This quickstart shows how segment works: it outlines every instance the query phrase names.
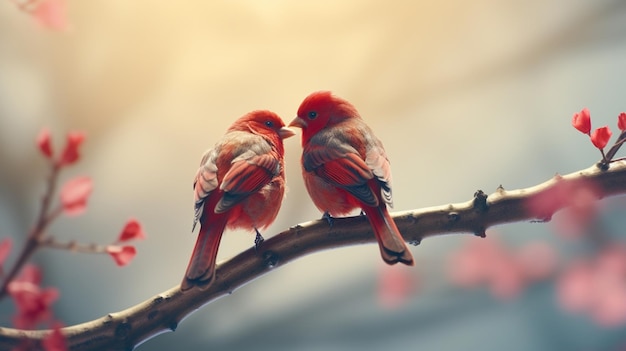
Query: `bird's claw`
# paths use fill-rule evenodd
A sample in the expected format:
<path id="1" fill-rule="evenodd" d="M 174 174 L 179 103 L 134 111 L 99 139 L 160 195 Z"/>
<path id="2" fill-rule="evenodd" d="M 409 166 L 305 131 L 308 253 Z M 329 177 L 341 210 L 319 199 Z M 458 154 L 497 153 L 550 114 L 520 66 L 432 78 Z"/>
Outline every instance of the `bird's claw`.
<path id="1" fill-rule="evenodd" d="M 259 248 L 262 243 L 265 240 L 259 231 L 255 227 L 256 236 L 254 242 L 255 246 L 255 250 L 258 251 Z"/>
<path id="2" fill-rule="evenodd" d="M 330 228 L 331 227 L 332 229 L 334 219 L 327 210 L 323 215 L 322 218 L 323 219 L 327 221 Z"/>

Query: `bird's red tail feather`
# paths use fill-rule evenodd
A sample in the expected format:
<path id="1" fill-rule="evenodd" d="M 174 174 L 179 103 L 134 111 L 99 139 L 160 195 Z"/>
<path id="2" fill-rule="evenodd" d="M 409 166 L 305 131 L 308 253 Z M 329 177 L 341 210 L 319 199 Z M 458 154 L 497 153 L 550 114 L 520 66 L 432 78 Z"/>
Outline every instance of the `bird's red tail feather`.
<path id="1" fill-rule="evenodd" d="M 378 207 L 364 207 L 363 209 L 375 233 L 383 260 L 388 264 L 392 265 L 399 262 L 411 266 L 415 264 L 411 253 L 400 233 L 395 223 L 383 205 Z"/>
<path id="2" fill-rule="evenodd" d="M 218 249 L 222 235 L 226 226 L 227 216 L 223 214 L 214 214 L 209 222 L 202 224 L 194 249 L 183 280 L 181 283 L 181 290 L 187 290 L 195 286 L 206 288 L 213 278 L 215 269 L 216 260 Z"/>

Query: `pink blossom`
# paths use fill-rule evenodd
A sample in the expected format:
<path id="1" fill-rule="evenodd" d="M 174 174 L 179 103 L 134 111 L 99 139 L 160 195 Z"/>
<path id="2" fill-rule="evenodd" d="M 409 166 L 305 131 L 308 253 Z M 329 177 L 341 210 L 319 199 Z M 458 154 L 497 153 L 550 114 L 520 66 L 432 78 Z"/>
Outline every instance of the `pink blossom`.
<path id="1" fill-rule="evenodd" d="M 35 7 L 29 11 L 36 18 L 41 25 L 49 29 L 59 30 L 63 30 L 67 28 L 68 24 L 67 22 L 66 5 L 64 0 L 39 0 L 35 2 Z"/>
<path id="2" fill-rule="evenodd" d="M 66 339 L 61 330 L 62 324 L 58 322 L 53 324 L 51 333 L 42 339 L 42 344 L 45 351 L 67 351 L 68 349 L 67 343 Z"/>
<path id="3" fill-rule="evenodd" d="M 626 249 L 623 245 L 605 247 L 594 259 L 575 262 L 566 269 L 557 282 L 557 291 L 560 303 L 568 311 L 588 314 L 597 323 L 602 326 L 609 327 L 620 326 L 626 324 L 626 275 L 626 260 L 624 256 Z"/>
<path id="4" fill-rule="evenodd" d="M 40 150 L 45 157 L 49 159 L 52 158 L 53 154 L 51 142 L 51 137 L 50 132 L 47 128 L 43 128 L 36 139 L 37 144 Z"/>
<path id="5" fill-rule="evenodd" d="M 626 113 L 622 112 L 618 115 L 618 127 L 620 130 L 621 132 L 626 131 Z"/>
<path id="6" fill-rule="evenodd" d="M 565 209 L 560 215 L 555 217 L 555 221 L 557 232 L 565 237 L 576 238 L 581 236 L 589 223 L 597 214 L 597 200 L 601 197 L 599 188 L 591 181 L 569 181 L 557 180 L 555 185 L 539 194 L 530 198 L 526 203 L 526 207 L 529 214 L 537 218 L 544 219 L 549 219 L 560 209 Z"/>
<path id="7" fill-rule="evenodd" d="M 136 250 L 134 246 L 120 246 L 110 245 L 106 247 L 107 253 L 112 257 L 118 266 L 124 266 L 130 263 L 136 254 Z"/>
<path id="8" fill-rule="evenodd" d="M 604 126 L 595 130 L 591 135 L 591 140 L 594 146 L 599 149 L 601 150 L 605 148 L 609 141 L 612 134 L 612 133 L 608 126 Z"/>
<path id="9" fill-rule="evenodd" d="M 491 274 L 489 288 L 493 296 L 505 300 L 511 299 L 516 297 L 523 291 L 526 286 L 528 281 L 524 274 L 523 267 L 510 257 L 507 256 L 503 257 L 491 267 Z"/>
<path id="10" fill-rule="evenodd" d="M 580 112 L 573 115 L 572 124 L 579 131 L 584 134 L 589 134 L 591 129 L 591 125 L 590 114 L 589 110 L 587 108 L 583 108 Z"/>
<path id="11" fill-rule="evenodd" d="M 85 176 L 81 176 L 72 179 L 66 182 L 62 189 L 60 194 L 61 202 L 65 214 L 71 216 L 75 216 L 83 213 L 86 209 L 88 199 L 92 191 L 93 187 L 91 179 Z"/>
<path id="12" fill-rule="evenodd" d="M 138 240 L 145 239 L 146 237 L 145 233 L 144 233 L 140 223 L 135 219 L 130 219 L 125 225 L 120 234 L 118 238 L 118 242 L 123 242 L 133 240 Z"/>
<path id="13" fill-rule="evenodd" d="M 402 266 L 386 266 L 383 267 L 378 280 L 378 299 L 381 306 L 390 309 L 398 308 L 406 303 L 410 296 L 415 293 L 417 280 L 415 274 L 415 270 Z"/>
<path id="14" fill-rule="evenodd" d="M 533 281 L 548 278 L 554 270 L 556 259 L 554 253 L 546 243 L 536 242 L 528 244 L 518 251 L 508 249 L 498 241 L 489 236 L 485 239 L 473 238 L 467 241 L 461 249 L 451 255 L 449 262 L 449 274 L 453 282 L 464 287 L 469 287 L 484 284 L 493 296 L 502 299 L 510 299 L 519 295 L 529 283 Z"/>
<path id="15" fill-rule="evenodd" d="M 589 261 L 580 261 L 574 263 L 558 278 L 557 285 L 557 296 L 562 306 L 567 310 L 574 312 L 581 312 L 587 310 L 591 304 L 594 297 L 592 287 L 594 272 Z"/>
<path id="16" fill-rule="evenodd" d="M 499 261 L 498 258 L 502 256 L 502 248 L 498 241 L 492 238 L 480 239 L 471 237 L 461 249 L 451 255 L 449 262 L 449 273 L 453 282 L 465 287 L 475 286 L 487 282 L 491 276 L 490 267 L 493 262 Z"/>
<path id="17" fill-rule="evenodd" d="M 536 280 L 545 279 L 552 275 L 556 268 L 557 260 L 556 254 L 553 249 L 548 243 L 541 241 L 534 241 L 523 245 L 516 254 L 516 260 L 520 265 L 526 277 Z"/>
<path id="18" fill-rule="evenodd" d="M 39 284 L 41 283 L 41 273 L 37 267 L 33 265 L 28 265 L 24 267 L 21 275 L 10 283 L 7 288 L 8 292 L 14 300 L 17 308 L 17 313 L 14 317 L 14 323 L 17 328 L 26 329 L 33 329 L 38 323 L 50 320 L 52 313 L 51 307 L 52 303 L 58 299 L 59 293 L 56 288 L 50 288 L 42 289 Z"/>
<path id="19" fill-rule="evenodd" d="M 59 161 L 60 166 L 70 165 L 78 161 L 80 157 L 79 149 L 85 138 L 85 134 L 82 132 L 78 132 L 74 131 L 67 134 L 67 138 L 66 145 Z"/>

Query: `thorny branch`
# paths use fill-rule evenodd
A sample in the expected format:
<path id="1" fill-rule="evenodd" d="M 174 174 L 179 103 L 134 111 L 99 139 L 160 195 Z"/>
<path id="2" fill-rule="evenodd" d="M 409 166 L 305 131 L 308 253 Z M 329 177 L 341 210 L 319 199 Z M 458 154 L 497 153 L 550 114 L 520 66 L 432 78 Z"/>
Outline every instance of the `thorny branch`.
<path id="1" fill-rule="evenodd" d="M 192 289 L 184 293 L 176 286 L 126 310 L 110 314 L 93 321 L 63 328 L 70 350 L 130 350 L 149 339 L 163 332 L 175 330 L 180 321 L 197 309 L 223 295 L 230 294 L 237 288 L 277 267 L 308 254 L 330 248 L 376 242 L 366 218 L 358 216 L 346 218 L 336 218 L 330 228 L 325 220 L 312 221 L 295 226 L 266 240 L 257 250 L 252 248 L 217 266 L 215 281 L 205 290 Z M 423 239 L 432 236 L 455 233 L 468 233 L 483 237 L 487 228 L 504 223 L 523 221 L 547 221 L 557 211 L 569 205 L 566 201 L 553 201 L 551 207 L 544 207 L 539 211 L 530 209 L 528 204 L 549 197 L 560 189 L 573 189 L 584 184 L 593 184 L 594 194 L 598 199 L 608 196 L 626 193 L 626 161 L 611 162 L 608 168 L 600 164 L 563 176 L 557 175 L 542 184 L 524 189 L 510 191 L 500 187 L 492 194 L 488 195 L 481 191 L 476 192 L 473 199 L 467 202 L 394 213 L 393 218 L 407 241 L 416 245 Z M 48 334 L 50 330 L 28 331 L 0 327 L 0 349 L 11 349 L 17 346 L 23 338 L 39 340 Z"/>

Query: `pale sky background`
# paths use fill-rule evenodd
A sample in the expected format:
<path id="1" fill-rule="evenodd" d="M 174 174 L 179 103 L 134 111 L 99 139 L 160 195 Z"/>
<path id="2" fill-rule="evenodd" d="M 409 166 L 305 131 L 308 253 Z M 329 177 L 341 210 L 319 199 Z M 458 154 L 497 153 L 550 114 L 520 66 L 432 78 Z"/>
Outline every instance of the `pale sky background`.
<path id="1" fill-rule="evenodd" d="M 45 31 L 7 0 L 0 2 L 0 237 L 13 236 L 18 243 L 33 221 L 48 171 L 33 142 L 41 127 L 50 127 L 59 147 L 68 129 L 87 132 L 82 161 L 63 174 L 65 179 L 75 175 L 93 176 L 95 188 L 86 215 L 57 221 L 50 231 L 59 238 L 102 243 L 111 242 L 129 216 L 142 221 L 149 239 L 137 245 L 139 254 L 129 267 L 117 268 L 109 258 L 44 250 L 34 258 L 45 267 L 46 282 L 62 290 L 56 313 L 68 326 L 123 310 L 179 283 L 193 246 L 191 183 L 201 156 L 236 118 L 253 109 L 271 109 L 290 122 L 303 98 L 315 90 L 330 90 L 352 102 L 383 141 L 392 163 L 395 211 L 467 201 L 478 188 L 490 194 L 499 184 L 511 189 L 532 186 L 558 173 L 569 173 L 592 165 L 600 155 L 570 124 L 572 114 L 588 106 L 595 127 L 608 124 L 614 129 L 617 115 L 626 109 L 626 2 L 619 0 L 570 0 L 318 1 L 182 1 L 68 0 L 69 30 L 62 32 Z M 375 245 L 344 248 L 311 255 L 276 270 L 196 312 L 174 332 L 154 338 L 137 350 L 201 349 L 248 350 L 369 350 L 409 348 L 423 350 L 614 350 L 626 340 L 618 330 L 599 329 L 584 317 L 573 317 L 558 308 L 551 283 L 536 286 L 510 304 L 494 300 L 486 292 L 457 290 L 445 281 L 445 259 L 465 238 L 453 236 L 429 239 L 413 249 L 420 291 L 401 309 L 389 311 L 377 307 L 376 282 L 384 267 Z M 320 217 L 306 194 L 299 171 L 300 135 L 286 141 L 288 193 L 277 221 L 264 234 L 268 237 L 294 224 Z M 530 238 L 555 239 L 548 225 L 523 224 L 497 227 L 501 239 L 515 244 Z M 228 232 L 221 243 L 219 261 L 233 256 L 253 245 L 253 234 Z M 8 324 L 9 303 L 2 302 L 2 321 Z"/>

